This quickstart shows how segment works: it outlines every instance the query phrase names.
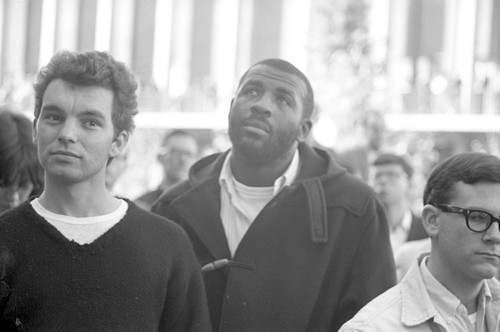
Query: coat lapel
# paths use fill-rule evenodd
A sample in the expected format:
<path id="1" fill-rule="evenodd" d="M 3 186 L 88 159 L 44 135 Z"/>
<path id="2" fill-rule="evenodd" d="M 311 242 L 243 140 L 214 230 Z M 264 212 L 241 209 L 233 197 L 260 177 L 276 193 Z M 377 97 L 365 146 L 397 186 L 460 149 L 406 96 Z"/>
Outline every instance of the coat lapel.
<path id="1" fill-rule="evenodd" d="M 221 220 L 219 211 L 220 203 L 220 190 L 217 181 L 211 179 L 201 184 L 195 189 L 189 192 L 177 199 L 173 202 L 174 207 L 182 214 L 186 222 L 213 255 L 216 259 L 227 258 L 231 257 L 226 236 Z"/>

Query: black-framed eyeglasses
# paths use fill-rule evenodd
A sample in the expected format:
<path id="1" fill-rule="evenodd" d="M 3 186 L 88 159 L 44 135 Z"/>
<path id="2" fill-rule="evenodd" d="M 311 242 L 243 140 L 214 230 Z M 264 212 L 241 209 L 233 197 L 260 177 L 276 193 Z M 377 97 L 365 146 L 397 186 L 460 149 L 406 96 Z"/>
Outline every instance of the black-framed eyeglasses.
<path id="1" fill-rule="evenodd" d="M 436 204 L 435 206 L 445 212 L 451 213 L 462 214 L 465 218 L 467 227 L 472 231 L 478 233 L 486 232 L 494 222 L 497 222 L 500 230 L 500 217 L 497 218 L 490 213 L 482 210 L 462 208 L 445 204 Z"/>

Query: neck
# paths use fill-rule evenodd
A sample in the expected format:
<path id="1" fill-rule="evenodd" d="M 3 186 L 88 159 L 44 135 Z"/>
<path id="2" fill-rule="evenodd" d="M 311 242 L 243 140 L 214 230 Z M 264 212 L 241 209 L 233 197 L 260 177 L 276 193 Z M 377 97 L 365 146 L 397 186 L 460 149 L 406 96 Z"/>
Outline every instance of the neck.
<path id="1" fill-rule="evenodd" d="M 180 181 L 180 179 L 174 179 L 166 177 L 165 177 L 161 183 L 160 188 L 163 188 L 161 189 L 165 190 L 172 186 Z"/>
<path id="2" fill-rule="evenodd" d="M 402 204 L 398 204 L 400 205 L 384 205 L 386 210 L 387 217 L 391 228 L 394 229 L 402 223 L 407 209 L 406 205 Z"/>
<path id="3" fill-rule="evenodd" d="M 279 158 L 266 165 L 257 165 L 248 163 L 244 158 L 233 152 L 231 159 L 231 170 L 236 180 L 248 186 L 259 187 L 273 186 L 276 179 L 284 173 L 289 166 L 295 154 L 295 149 L 286 154 L 286 157 Z"/>
<path id="4" fill-rule="evenodd" d="M 461 303 L 465 306 L 469 314 L 471 314 L 477 311 L 477 299 L 482 287 L 484 280 L 473 280 L 464 276 L 460 271 L 449 270 L 447 269 L 448 265 L 436 255 L 431 255 L 427 263 L 428 268 L 431 274 L 445 287 L 459 299 Z"/>
<path id="5" fill-rule="evenodd" d="M 58 183 L 47 181 L 44 190 L 39 199 L 41 204 L 47 209 L 52 212 L 77 217 L 88 217 L 101 215 L 109 213 L 115 210 L 119 205 L 119 200 L 112 195 L 106 188 L 104 183 L 100 186 L 91 186 L 85 183 L 67 184 L 62 185 Z"/>

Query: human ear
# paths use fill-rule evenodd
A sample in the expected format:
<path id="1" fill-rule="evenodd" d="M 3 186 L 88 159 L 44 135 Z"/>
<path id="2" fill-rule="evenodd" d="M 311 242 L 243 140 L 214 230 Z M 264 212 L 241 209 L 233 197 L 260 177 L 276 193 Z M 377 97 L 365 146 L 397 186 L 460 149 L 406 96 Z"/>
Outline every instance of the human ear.
<path id="1" fill-rule="evenodd" d="M 306 140 L 310 133 L 312 126 L 312 121 L 309 119 L 304 119 L 301 124 L 297 138 L 298 142 L 302 142 Z"/>
<path id="2" fill-rule="evenodd" d="M 438 217 L 441 212 L 442 211 L 436 207 L 432 205 L 428 204 L 426 205 L 425 205 L 422 211 L 422 223 L 424 228 L 426 232 L 431 238 L 437 236 L 439 231 L 439 222 Z"/>
<path id="3" fill-rule="evenodd" d="M 116 137 L 112 143 L 110 148 L 109 157 L 113 158 L 120 154 L 126 146 L 128 142 L 130 135 L 129 131 L 122 130 Z"/>

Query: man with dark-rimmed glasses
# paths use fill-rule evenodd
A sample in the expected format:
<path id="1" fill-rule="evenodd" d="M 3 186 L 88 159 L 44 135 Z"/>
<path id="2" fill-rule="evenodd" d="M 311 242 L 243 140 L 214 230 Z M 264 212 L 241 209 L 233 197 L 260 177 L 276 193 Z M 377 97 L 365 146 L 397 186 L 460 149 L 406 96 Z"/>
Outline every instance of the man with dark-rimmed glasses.
<path id="1" fill-rule="evenodd" d="M 496 278 L 500 265 L 500 158 L 484 153 L 463 153 L 449 158 L 440 164 L 432 171 L 424 191 L 422 219 L 424 228 L 431 238 L 431 250 L 430 254 L 419 257 L 399 284 L 381 295 L 368 304 L 352 319 L 342 327 L 341 331 L 481 331 L 489 332 L 500 331 L 500 283 Z"/>

